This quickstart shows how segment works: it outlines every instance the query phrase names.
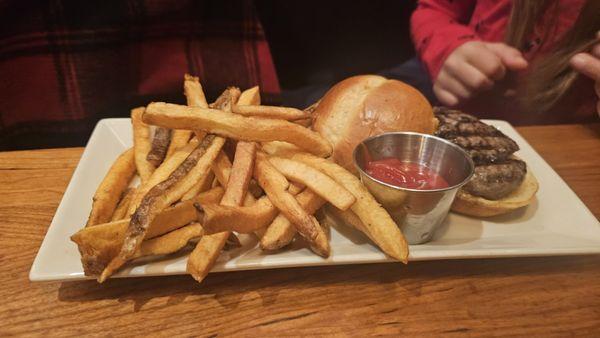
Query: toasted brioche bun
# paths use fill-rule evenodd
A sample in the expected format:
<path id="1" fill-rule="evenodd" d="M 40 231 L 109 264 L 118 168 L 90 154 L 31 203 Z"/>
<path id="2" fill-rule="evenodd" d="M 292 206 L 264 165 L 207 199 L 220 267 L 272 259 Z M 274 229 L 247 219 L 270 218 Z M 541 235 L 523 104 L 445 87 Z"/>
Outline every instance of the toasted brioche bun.
<path id="1" fill-rule="evenodd" d="M 534 199 L 539 186 L 537 180 L 528 167 L 527 173 L 521 185 L 507 196 L 498 200 L 490 200 L 470 194 L 462 189 L 459 190 L 452 206 L 453 211 L 464 214 L 477 217 L 489 217 L 507 213 L 530 204 Z"/>
<path id="2" fill-rule="evenodd" d="M 365 75 L 351 77 L 340 82 L 330 89 L 320 101 L 315 111 L 313 128 L 329 141 L 333 147 L 333 160 L 350 171 L 357 172 L 353 165 L 352 154 L 355 147 L 366 138 L 387 132 L 400 131 L 410 131 L 431 134 L 437 127 L 437 121 L 434 117 L 432 107 L 425 97 L 416 89 L 400 81 L 387 79 L 376 75 Z"/>

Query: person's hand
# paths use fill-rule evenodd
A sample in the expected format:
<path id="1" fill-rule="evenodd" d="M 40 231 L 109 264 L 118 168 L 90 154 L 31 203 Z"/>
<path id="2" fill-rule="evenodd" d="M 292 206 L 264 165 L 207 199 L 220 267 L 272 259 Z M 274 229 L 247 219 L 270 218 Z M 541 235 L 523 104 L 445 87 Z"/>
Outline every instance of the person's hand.
<path id="1" fill-rule="evenodd" d="M 597 112 L 600 117 L 600 41 L 594 45 L 589 53 L 579 53 L 573 56 L 570 61 L 571 66 L 580 73 L 585 75 L 589 77 L 596 82 L 594 86 L 596 94 L 599 99 L 596 105 Z M 600 31 L 597 36 L 600 40 Z"/>
<path id="2" fill-rule="evenodd" d="M 456 48 L 447 58 L 434 82 L 433 91 L 440 102 L 448 106 L 454 106 L 467 100 L 479 91 L 491 89 L 497 81 L 503 79 L 507 71 L 516 71 L 525 69 L 528 65 L 520 51 L 503 43 L 490 43 L 478 41 L 470 41 Z"/>

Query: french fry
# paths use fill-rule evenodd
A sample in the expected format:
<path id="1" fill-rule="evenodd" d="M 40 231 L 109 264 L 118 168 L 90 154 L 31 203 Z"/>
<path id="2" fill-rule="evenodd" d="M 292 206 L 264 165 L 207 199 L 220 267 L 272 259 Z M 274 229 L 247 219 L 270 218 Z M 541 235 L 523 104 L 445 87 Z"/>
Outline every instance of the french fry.
<path id="1" fill-rule="evenodd" d="M 330 205 L 326 205 L 323 209 L 324 209 L 326 213 L 330 215 L 337 220 L 346 226 L 350 226 L 362 232 L 370 238 L 370 235 L 365 226 L 357 215 L 351 210 L 341 210 L 334 207 Z"/>
<path id="2" fill-rule="evenodd" d="M 296 120 L 293 122 L 304 127 L 309 128 L 312 124 L 313 123 L 312 118 L 308 118 Z"/>
<path id="3" fill-rule="evenodd" d="M 185 146 L 189 141 L 192 135 L 192 131 L 188 130 L 177 129 L 172 131 L 172 135 L 168 150 L 166 156 L 167 159 L 173 155 L 177 150 Z M 201 135 L 202 137 L 205 135 Z"/>
<path id="4" fill-rule="evenodd" d="M 197 107 L 208 108 L 208 104 L 205 97 L 203 90 L 198 77 L 195 77 L 185 73 L 184 78 L 184 93 L 186 97 L 188 106 L 193 106 Z"/>
<path id="5" fill-rule="evenodd" d="M 207 233 L 215 233 L 225 231 L 235 231 L 241 233 L 248 233 L 267 226 L 277 216 L 278 212 L 267 197 L 263 197 L 249 206 L 232 206 L 220 205 L 212 203 L 206 204 L 201 204 L 200 207 L 204 213 L 202 222 Z"/>
<path id="6" fill-rule="evenodd" d="M 180 149 L 170 157 L 157 168 L 148 179 L 139 186 L 130 204 L 128 211 L 128 215 L 133 214 L 138 207 L 143 198 L 153 187 L 167 179 L 188 157 L 198 146 L 200 143 L 199 139 L 193 138 L 187 145 Z"/>
<path id="7" fill-rule="evenodd" d="M 132 258 L 136 258 L 148 256 L 160 255 L 164 255 L 176 252 L 186 246 L 190 240 L 203 236 L 204 231 L 201 224 L 197 223 L 192 223 L 190 224 L 158 237 L 144 241 L 136 252 Z"/>
<path id="8" fill-rule="evenodd" d="M 128 188 L 122 195 L 122 197 L 117 206 L 111 218 L 111 222 L 120 220 L 126 218 L 129 205 L 134 196 L 137 189 L 135 188 Z"/>
<path id="9" fill-rule="evenodd" d="M 184 225 L 190 222 L 197 220 L 199 214 L 193 204 L 201 204 L 218 203 L 221 199 L 224 193 L 224 189 L 221 187 L 215 187 L 208 191 L 199 194 L 191 200 L 180 202 L 163 210 L 155 219 L 148 230 L 145 239 L 150 239 L 168 232 L 174 230 L 175 228 L 169 226 L 169 224 L 179 224 Z"/>
<path id="10" fill-rule="evenodd" d="M 292 156 L 294 153 L 303 152 L 302 149 L 292 144 L 287 142 L 277 141 L 272 141 L 268 142 L 263 142 L 261 145 L 261 150 L 266 153 L 273 156 L 288 157 Z"/>
<path id="11" fill-rule="evenodd" d="M 260 117 L 274 119 L 279 119 L 291 121 L 305 119 L 311 116 L 310 114 L 298 109 L 286 107 L 269 106 L 257 105 L 234 105 L 232 109 L 233 112 L 244 116 L 255 117 Z"/>
<path id="12" fill-rule="evenodd" d="M 188 106 L 192 106 L 208 108 L 208 104 L 198 77 L 195 77 L 185 73 L 184 78 L 184 93 L 186 97 Z M 182 129 L 173 129 L 172 139 L 167 152 L 167 158 L 171 156 L 176 150 L 185 146 L 191 137 L 193 131 Z M 196 133 L 198 139 L 201 139 L 205 136 L 203 132 Z"/>
<path id="13" fill-rule="evenodd" d="M 222 150 L 215 160 L 212 165 L 212 170 L 215 175 L 215 177 L 222 186 L 226 187 L 228 183 L 229 177 L 231 170 L 232 163 L 227 156 Z"/>
<path id="14" fill-rule="evenodd" d="M 279 212 L 266 195 L 257 200 L 250 194 L 246 194 L 243 207 L 227 207 L 220 205 L 213 204 L 207 205 L 201 204 L 202 209 L 206 206 L 205 213 L 202 223 L 207 229 L 223 230 L 231 230 L 243 233 L 254 231 L 258 238 L 262 238 L 262 232 L 260 230 L 270 224 Z M 231 167 L 231 163 L 225 154 L 221 153 L 214 162 L 212 169 L 221 185 L 227 186 Z M 288 192 L 293 195 L 297 195 L 304 188 L 296 184 L 289 184 Z"/>
<path id="15" fill-rule="evenodd" d="M 197 107 L 208 108 L 208 104 L 198 77 L 195 77 L 185 73 L 184 78 L 184 94 L 185 94 L 188 106 L 193 106 Z M 173 133 L 173 137 L 167 156 L 169 156 L 177 150 L 175 149 L 185 146 L 192 134 L 192 130 L 176 129 Z M 205 134 L 203 131 L 195 131 L 195 134 L 198 139 L 204 138 Z"/>
<path id="16" fill-rule="evenodd" d="M 210 164 L 217 156 L 225 141 L 224 139 L 213 135 L 207 135 L 201 143 L 166 180 L 153 187 L 144 197 L 141 203 L 132 216 L 127 231 L 125 239 L 118 255 L 109 263 L 100 276 L 99 282 L 103 282 L 107 278 L 130 259 L 139 248 L 146 234 L 148 228 L 156 216 L 165 208 L 181 198 L 194 184 L 198 179 L 208 171 Z"/>
<path id="17" fill-rule="evenodd" d="M 130 221 L 130 219 L 121 220 L 102 224 L 92 227 L 84 228 L 71 236 L 71 240 L 76 243 L 81 254 L 84 271 L 86 275 L 98 276 L 104 269 L 109 262 L 118 254 L 124 239 Z M 195 199 L 179 203 L 162 211 L 154 220 L 148 229 L 146 237 L 150 239 L 157 237 L 181 227 L 197 219 L 197 212 L 193 205 L 197 203 L 203 204 L 216 203 L 220 200 L 224 192 L 220 186 L 195 197 Z"/>
<path id="18" fill-rule="evenodd" d="M 142 117 L 146 108 L 142 107 L 132 109 L 131 114 L 131 118 L 133 133 L 135 160 L 136 168 L 142 182 L 143 183 L 147 180 L 155 169 L 155 167 L 147 160 L 147 156 L 151 149 L 150 132 L 149 126 L 142 121 Z"/>
<path id="19" fill-rule="evenodd" d="M 86 226 L 91 226 L 110 221 L 119 201 L 119 198 L 126 189 L 135 173 L 136 169 L 133 149 L 129 149 L 121 154 L 113 164 L 94 194 L 92 208 Z"/>
<path id="20" fill-rule="evenodd" d="M 284 120 L 268 119 L 241 116 L 237 114 L 214 109 L 207 109 L 196 107 L 189 107 L 173 104 L 157 102 L 149 104 L 143 116 L 144 122 L 173 129 L 199 129 L 224 136 L 246 141 L 259 141 L 264 142 L 278 140 L 289 142 L 307 151 L 319 156 L 328 156 L 332 152 L 331 144 L 317 133 L 301 126 Z"/>
<path id="21" fill-rule="evenodd" d="M 291 159 L 298 160 L 318 169 L 326 174 L 348 189 L 356 198 L 356 201 L 351 209 L 360 219 L 364 225 L 367 235 L 388 255 L 407 264 L 409 250 L 403 234 L 387 212 L 380 205 L 362 184 L 358 178 L 342 167 L 331 161 L 305 153 L 297 153 L 291 155 Z"/>
<path id="22" fill-rule="evenodd" d="M 239 88 L 235 87 L 228 87 L 217 99 L 216 101 L 209 105 L 209 109 L 210 108 L 218 109 L 225 112 L 231 112 L 233 106 L 238 100 L 241 94 Z"/>
<path id="23" fill-rule="evenodd" d="M 280 172 L 287 178 L 293 181 L 301 183 L 332 204 L 341 210 L 345 210 L 351 207 L 357 199 L 351 193 L 333 179 L 314 168 L 301 162 L 296 161 L 280 157 L 269 157 L 269 162 Z"/>
<path id="24" fill-rule="evenodd" d="M 280 213 L 267 228 L 260 240 L 260 247 L 264 250 L 277 250 L 289 244 L 293 239 L 296 233 L 295 227 L 293 225 L 284 215 Z M 326 202 L 314 192 L 307 188 L 295 197 L 302 208 L 309 214 L 313 214 Z M 323 243 L 318 247 L 323 247 Z"/>
<path id="25" fill-rule="evenodd" d="M 324 255 L 328 255 L 329 251 L 329 245 L 325 239 L 326 247 L 317 247 L 323 244 L 322 238 L 324 238 L 325 234 L 315 218 L 307 213 L 296 200 L 288 191 L 281 189 L 278 183 L 283 175 L 274 168 L 267 159 L 265 154 L 259 152 L 256 159 L 255 174 L 259 183 L 271 201 L 284 216 L 290 220 L 295 227 L 297 232 L 303 237 L 312 245 L 316 246 L 317 251 Z"/>
<path id="26" fill-rule="evenodd" d="M 172 130 L 160 127 L 157 127 L 152 141 L 151 148 L 146 158 L 154 167 L 158 167 L 162 163 L 165 158 L 171 139 L 171 131 Z"/>
<path id="27" fill-rule="evenodd" d="M 181 200 L 184 201 L 192 199 L 199 193 L 210 189 L 214 178 L 214 173 L 211 171 L 209 171 L 194 184 L 191 189 L 182 196 Z"/>
<path id="28" fill-rule="evenodd" d="M 242 205 L 245 196 L 247 192 L 248 186 L 253 173 L 254 161 L 257 149 L 257 145 L 252 142 L 245 142 L 241 141 L 237 143 L 234 162 L 231 170 L 223 199 L 222 204 L 227 205 L 233 205 L 237 206 Z"/>
<path id="29" fill-rule="evenodd" d="M 237 102 L 238 105 L 260 105 L 261 101 L 260 95 L 260 91 L 258 86 L 254 86 L 254 87 L 244 90 L 241 94 Z"/>
<path id="30" fill-rule="evenodd" d="M 247 187 L 253 172 L 254 164 L 254 159 L 256 152 L 256 147 L 255 143 L 238 142 L 234 160 L 228 179 L 225 192 L 220 204 L 227 206 L 239 206 L 243 203 L 245 195 L 247 195 Z M 231 234 L 230 230 L 202 237 L 188 258 L 187 271 L 191 274 L 193 278 L 200 282 L 204 279 L 211 269 Z"/>

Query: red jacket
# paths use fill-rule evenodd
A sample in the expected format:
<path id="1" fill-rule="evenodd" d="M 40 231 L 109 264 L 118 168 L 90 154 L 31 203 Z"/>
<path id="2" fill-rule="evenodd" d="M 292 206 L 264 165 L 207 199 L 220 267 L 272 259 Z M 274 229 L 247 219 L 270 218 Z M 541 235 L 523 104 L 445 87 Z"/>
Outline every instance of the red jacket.
<path id="1" fill-rule="evenodd" d="M 419 0 L 417 8 L 411 18 L 412 37 L 418 54 L 429 73 L 432 80 L 435 80 L 445 60 L 454 49 L 467 42 L 477 40 L 502 43 L 512 7 L 512 0 Z M 540 115 L 533 112 L 526 113 L 519 111 L 513 102 L 492 92 L 483 93 L 462 108 L 483 117 L 507 119 L 518 124 L 529 124 L 579 122 L 595 119 L 595 97 L 592 80 L 582 79 L 576 98 L 565 98 L 561 104 L 550 112 Z M 586 0 L 557 0 L 559 14 L 558 21 L 545 35 L 544 30 L 549 28 L 544 23 L 548 17 L 544 17 L 538 22 L 529 40 L 528 47 L 523 56 L 530 62 L 552 51 L 559 39 L 571 28 Z"/>

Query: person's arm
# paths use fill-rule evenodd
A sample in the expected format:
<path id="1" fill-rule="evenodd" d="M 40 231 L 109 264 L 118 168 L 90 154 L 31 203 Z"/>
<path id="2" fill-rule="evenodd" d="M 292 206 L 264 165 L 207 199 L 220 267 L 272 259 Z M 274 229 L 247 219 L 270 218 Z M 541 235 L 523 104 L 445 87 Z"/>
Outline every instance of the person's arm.
<path id="1" fill-rule="evenodd" d="M 459 0 L 455 1 L 441 0 L 420 0 L 411 18 L 411 32 L 416 51 L 419 57 L 426 67 L 432 79 L 436 79 L 444 62 L 450 53 L 465 42 L 479 40 L 479 39 L 473 30 L 467 26 L 476 2 L 475 0 Z"/>
<path id="2" fill-rule="evenodd" d="M 507 70 L 518 71 L 527 68 L 527 62 L 523 57 L 520 51 L 503 43 L 495 43 L 480 41 L 479 37 L 465 24 L 470 20 L 476 0 L 458 0 L 454 1 L 440 0 L 421 0 L 417 9 L 412 16 L 411 23 L 413 38 L 417 52 L 428 70 L 433 83 L 433 91 L 440 102 L 445 105 L 452 106 L 465 102 L 478 92 L 492 88 L 496 82 L 504 78 Z"/>

